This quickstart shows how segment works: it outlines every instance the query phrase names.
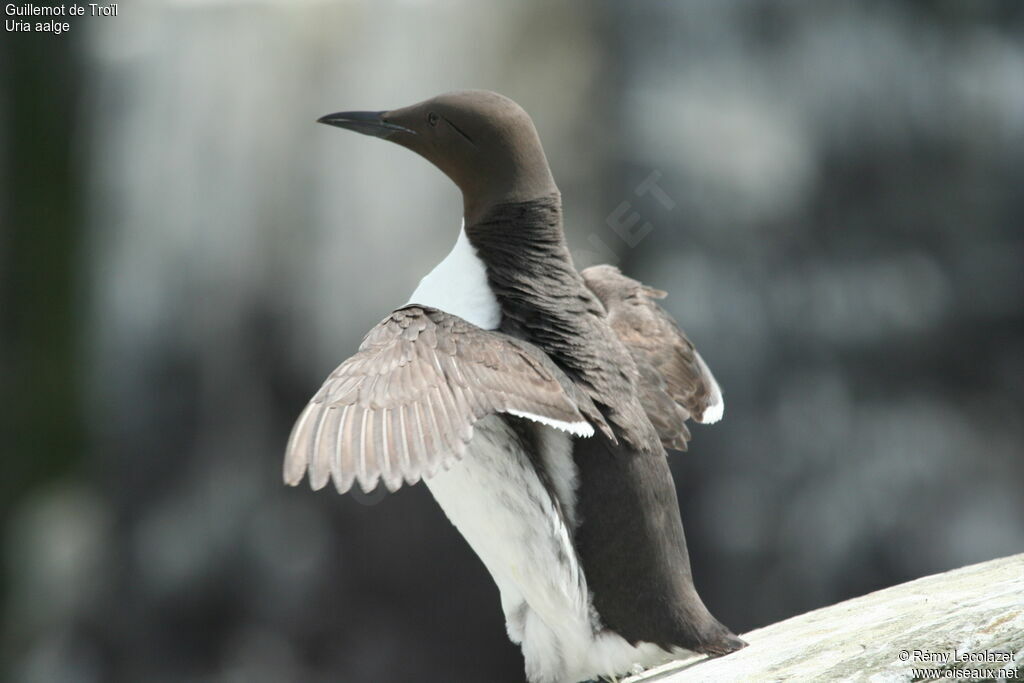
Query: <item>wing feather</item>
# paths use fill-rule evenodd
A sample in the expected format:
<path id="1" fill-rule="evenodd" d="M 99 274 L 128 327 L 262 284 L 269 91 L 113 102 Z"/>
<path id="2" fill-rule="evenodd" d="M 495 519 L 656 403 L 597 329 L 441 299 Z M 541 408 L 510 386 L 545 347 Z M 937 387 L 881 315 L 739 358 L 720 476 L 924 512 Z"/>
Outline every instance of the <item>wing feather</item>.
<path id="1" fill-rule="evenodd" d="M 582 434 L 590 434 L 595 426 L 610 435 L 610 429 L 591 400 L 536 347 L 497 332 L 483 330 L 455 316 L 424 306 L 409 306 L 395 311 L 368 333 L 357 353 L 334 370 L 300 415 L 289 438 L 284 465 L 284 481 L 295 486 L 307 472 L 312 487 L 319 490 L 332 478 L 339 492 L 346 492 L 356 481 L 365 492 L 382 482 L 392 492 L 404 483 L 412 484 L 461 458 L 473 434 L 473 424 L 487 415 L 501 412 L 527 415 Z"/>
<path id="2" fill-rule="evenodd" d="M 614 266 L 602 265 L 585 269 L 582 274 L 587 286 L 599 297 L 607 312 L 609 324 L 631 353 L 641 375 L 640 397 L 644 408 L 666 448 L 685 450 L 691 435 L 685 423 L 689 419 L 703 423 L 712 423 L 721 418 L 725 406 L 719 385 L 693 344 L 672 318 L 655 300 L 667 296 L 664 291 L 654 289 L 624 275 Z"/>

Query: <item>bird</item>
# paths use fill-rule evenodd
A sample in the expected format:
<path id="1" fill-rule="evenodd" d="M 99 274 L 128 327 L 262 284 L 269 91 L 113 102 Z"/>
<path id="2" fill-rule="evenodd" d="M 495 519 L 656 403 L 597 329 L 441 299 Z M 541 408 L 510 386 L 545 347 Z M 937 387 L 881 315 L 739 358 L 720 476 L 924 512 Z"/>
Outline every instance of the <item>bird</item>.
<path id="1" fill-rule="evenodd" d="M 725 409 L 721 389 L 695 346 L 657 301 L 666 295 L 606 264 L 577 271 L 564 235 L 561 198 L 532 118 L 514 100 L 487 90 L 449 92 L 393 111 L 343 111 L 321 117 L 318 122 L 390 141 L 424 157 L 455 183 L 463 198 L 462 224 L 452 251 L 422 279 L 408 300 L 368 332 L 356 353 L 333 371 L 301 412 L 288 438 L 283 469 L 285 483 L 297 486 L 306 475 L 314 491 L 332 482 L 341 494 L 358 484 L 366 493 L 382 484 L 389 492 L 422 481 L 497 584 L 509 639 L 520 646 L 529 683 L 569 683 L 622 676 L 695 653 L 721 657 L 747 645 L 710 613 L 695 589 L 668 452 L 686 449 L 690 436 L 686 422 L 713 423 Z"/>

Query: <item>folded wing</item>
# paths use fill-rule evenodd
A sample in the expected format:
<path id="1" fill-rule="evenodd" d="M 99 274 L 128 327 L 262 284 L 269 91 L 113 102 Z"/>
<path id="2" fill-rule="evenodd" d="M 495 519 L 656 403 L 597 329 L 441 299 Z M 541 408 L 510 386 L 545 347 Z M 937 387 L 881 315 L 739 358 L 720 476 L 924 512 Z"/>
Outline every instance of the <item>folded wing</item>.
<path id="1" fill-rule="evenodd" d="M 721 419 L 724 409 L 722 393 L 712 374 L 692 343 L 668 313 L 654 301 L 666 297 L 665 292 L 651 288 L 623 275 L 614 266 L 602 265 L 585 269 L 582 274 L 587 285 L 603 303 L 607 311 L 609 324 L 630 351 L 641 374 L 641 400 L 665 447 L 685 451 L 690 435 L 685 422 L 690 419 L 703 423 L 713 423 Z"/>
<path id="2" fill-rule="evenodd" d="M 339 492 L 347 492 L 356 480 L 366 492 L 382 481 L 392 492 L 404 483 L 412 484 L 461 458 L 473 434 L 473 424 L 489 414 L 506 413 L 534 420 L 579 436 L 591 436 L 595 425 L 611 434 L 595 406 L 544 354 L 531 345 L 500 333 L 483 330 L 457 317 L 429 307 L 407 306 L 392 313 L 368 333 L 357 353 L 339 366 L 328 378 L 297 419 L 287 445 L 283 479 L 295 486 L 308 471 L 311 487 L 319 490 L 332 478 Z"/>

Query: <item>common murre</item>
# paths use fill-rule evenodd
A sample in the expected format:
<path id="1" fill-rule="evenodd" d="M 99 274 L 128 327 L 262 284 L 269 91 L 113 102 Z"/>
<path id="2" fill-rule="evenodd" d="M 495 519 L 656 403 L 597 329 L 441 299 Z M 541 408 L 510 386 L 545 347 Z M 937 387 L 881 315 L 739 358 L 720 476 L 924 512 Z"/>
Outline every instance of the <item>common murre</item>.
<path id="1" fill-rule="evenodd" d="M 722 416 L 722 393 L 697 351 L 655 299 L 663 295 L 604 265 L 576 272 L 562 232 L 561 200 L 532 120 L 516 103 L 493 92 L 467 91 L 442 95 L 409 107 L 383 112 L 345 112 L 321 117 L 323 123 L 390 140 L 424 156 L 456 183 L 464 197 L 464 223 L 452 252 L 424 279 L 408 301 L 369 332 L 356 355 L 339 365 L 302 412 L 288 441 L 284 481 L 296 485 L 307 472 L 314 490 L 332 480 L 341 493 L 357 482 L 366 491 L 382 482 L 390 491 L 423 479 L 444 511 L 477 553 L 498 585 L 510 639 L 521 645 L 530 683 L 568 683 L 656 665 L 688 651 L 721 656 L 745 645 L 707 611 L 693 584 L 678 503 L 664 448 L 684 449 L 689 436 L 685 421 L 712 422 Z"/>

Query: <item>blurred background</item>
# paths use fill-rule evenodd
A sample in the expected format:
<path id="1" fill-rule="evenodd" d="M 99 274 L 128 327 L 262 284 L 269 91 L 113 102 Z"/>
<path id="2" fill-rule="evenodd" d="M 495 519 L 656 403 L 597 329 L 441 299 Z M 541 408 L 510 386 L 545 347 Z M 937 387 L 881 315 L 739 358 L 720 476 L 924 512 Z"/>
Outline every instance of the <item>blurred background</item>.
<path id="1" fill-rule="evenodd" d="M 726 420 L 713 427 L 696 426 L 690 453 L 672 456 L 699 589 L 714 613 L 738 632 L 919 576 L 1024 551 L 1024 8 L 1017 0 L 886 2 L 526 2 L 489 5 L 462 0 L 397 2 L 144 0 L 122 4 L 117 18 L 77 18 L 65 36 L 5 33 L 0 52 L 0 417 L 4 470 L 0 486 L 0 674 L 11 681 L 521 681 L 521 655 L 506 639 L 498 596 L 489 576 L 422 487 L 382 494 L 340 496 L 281 485 L 280 462 L 290 424 L 323 379 L 452 247 L 462 207 L 454 187 L 426 162 L 394 145 L 313 124 L 325 112 L 400 107 L 444 91 L 472 87 L 500 90 L 532 112 L 563 194 L 568 234 L 579 267 L 605 261 L 670 294 L 666 304 L 700 348 L 726 391 Z"/>

